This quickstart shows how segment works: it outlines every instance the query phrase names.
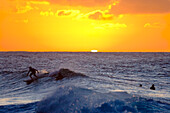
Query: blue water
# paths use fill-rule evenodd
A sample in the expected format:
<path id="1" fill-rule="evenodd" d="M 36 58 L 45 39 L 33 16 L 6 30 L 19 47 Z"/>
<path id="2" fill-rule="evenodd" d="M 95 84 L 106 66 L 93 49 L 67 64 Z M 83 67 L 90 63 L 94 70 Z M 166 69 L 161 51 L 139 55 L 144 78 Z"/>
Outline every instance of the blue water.
<path id="1" fill-rule="evenodd" d="M 43 53 L 21 52 L 0 52 L 0 113 L 125 113 L 129 112 L 136 113 L 169 113 L 170 111 L 170 53 L 61 53 L 49 52 Z M 29 65 L 39 70 L 41 75 L 57 71 L 62 68 L 68 69 L 77 73 L 81 73 L 87 76 L 87 77 L 76 76 L 56 81 L 54 77 L 49 77 L 48 75 L 28 85 L 22 81 L 30 78 L 26 76 Z M 151 84 L 155 84 L 156 90 L 150 90 Z M 138 86 L 142 83 L 142 87 Z"/>

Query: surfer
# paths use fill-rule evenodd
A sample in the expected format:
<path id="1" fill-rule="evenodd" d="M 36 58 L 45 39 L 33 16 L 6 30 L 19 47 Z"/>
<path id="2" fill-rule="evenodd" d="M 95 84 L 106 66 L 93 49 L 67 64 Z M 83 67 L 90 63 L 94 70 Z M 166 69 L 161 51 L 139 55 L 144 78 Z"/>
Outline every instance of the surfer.
<path id="1" fill-rule="evenodd" d="M 29 70 L 27 74 L 28 77 L 28 74 L 33 81 L 32 75 L 33 75 L 37 78 L 39 77 L 36 76 L 36 72 L 40 73 L 38 72 L 39 71 L 31 67 L 29 67 Z"/>

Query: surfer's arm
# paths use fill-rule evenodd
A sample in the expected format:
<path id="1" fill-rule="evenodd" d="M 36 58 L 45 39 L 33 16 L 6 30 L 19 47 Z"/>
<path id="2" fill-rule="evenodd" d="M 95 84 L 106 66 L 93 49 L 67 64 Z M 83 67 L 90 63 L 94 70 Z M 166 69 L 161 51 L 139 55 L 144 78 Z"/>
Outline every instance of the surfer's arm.
<path id="1" fill-rule="evenodd" d="M 36 71 L 39 73 L 39 71 L 37 69 Z"/>
<path id="2" fill-rule="evenodd" d="M 27 77 L 30 72 L 30 69 L 27 74 Z"/>

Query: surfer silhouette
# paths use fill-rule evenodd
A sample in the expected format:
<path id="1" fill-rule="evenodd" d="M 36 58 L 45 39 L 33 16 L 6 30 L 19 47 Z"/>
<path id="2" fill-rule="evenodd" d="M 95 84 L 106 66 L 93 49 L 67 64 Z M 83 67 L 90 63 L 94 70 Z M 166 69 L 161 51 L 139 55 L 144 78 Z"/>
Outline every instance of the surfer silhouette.
<path id="1" fill-rule="evenodd" d="M 142 87 L 142 84 L 140 84 L 139 87 Z"/>
<path id="2" fill-rule="evenodd" d="M 151 90 L 155 90 L 155 87 L 153 83 L 152 86 L 150 88 Z"/>
<path id="3" fill-rule="evenodd" d="M 39 77 L 36 76 L 36 72 L 40 73 L 38 72 L 39 71 L 31 67 L 29 67 L 29 70 L 27 74 L 28 77 L 28 74 L 33 81 L 32 75 L 33 75 L 37 78 Z"/>

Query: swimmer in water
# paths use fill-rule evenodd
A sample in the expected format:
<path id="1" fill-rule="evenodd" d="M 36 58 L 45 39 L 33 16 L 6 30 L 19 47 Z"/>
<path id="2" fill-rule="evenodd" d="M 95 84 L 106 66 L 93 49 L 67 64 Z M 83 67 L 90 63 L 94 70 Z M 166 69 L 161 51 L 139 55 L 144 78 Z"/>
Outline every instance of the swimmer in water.
<path id="1" fill-rule="evenodd" d="M 155 90 L 155 87 L 153 83 L 152 86 L 150 88 L 151 90 Z"/>

